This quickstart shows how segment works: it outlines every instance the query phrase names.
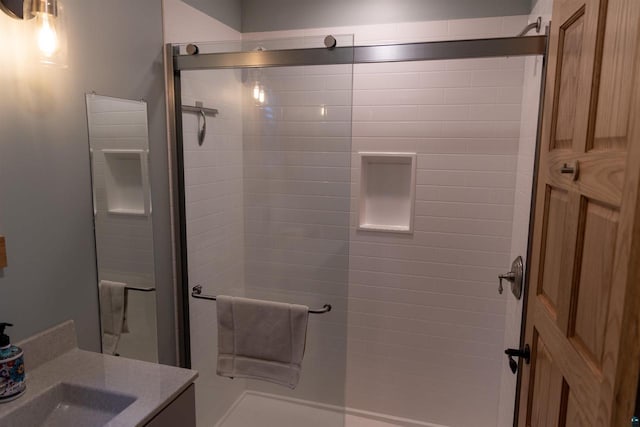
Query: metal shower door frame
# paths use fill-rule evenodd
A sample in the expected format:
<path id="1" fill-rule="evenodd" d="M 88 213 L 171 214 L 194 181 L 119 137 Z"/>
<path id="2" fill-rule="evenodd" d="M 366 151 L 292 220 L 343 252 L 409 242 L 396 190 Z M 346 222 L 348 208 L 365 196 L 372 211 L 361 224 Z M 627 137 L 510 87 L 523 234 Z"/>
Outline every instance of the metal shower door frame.
<path id="1" fill-rule="evenodd" d="M 188 272 L 186 229 L 186 211 L 182 125 L 181 72 L 191 70 L 225 69 L 350 64 L 442 60 L 541 55 L 546 66 L 548 35 L 539 36 L 494 38 L 348 47 L 269 50 L 181 55 L 179 45 L 167 44 L 165 48 L 165 74 L 167 94 L 168 147 L 171 183 L 170 190 L 174 272 L 174 282 L 176 315 L 177 353 L 179 366 L 191 368 L 189 305 L 190 290 Z M 535 175 L 539 163 L 536 158 L 534 169 Z M 543 85 L 547 67 L 543 67 Z"/>

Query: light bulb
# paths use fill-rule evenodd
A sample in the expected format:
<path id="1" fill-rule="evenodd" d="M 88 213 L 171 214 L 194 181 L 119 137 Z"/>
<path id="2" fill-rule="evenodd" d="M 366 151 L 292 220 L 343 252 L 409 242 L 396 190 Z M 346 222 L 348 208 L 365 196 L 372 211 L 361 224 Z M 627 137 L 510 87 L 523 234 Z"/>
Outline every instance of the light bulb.
<path id="1" fill-rule="evenodd" d="M 260 87 L 257 81 L 253 89 L 253 96 L 255 100 L 259 100 L 260 94 Z"/>
<path id="2" fill-rule="evenodd" d="M 59 49 L 59 39 L 53 20 L 56 18 L 47 13 L 38 13 L 37 20 L 38 20 L 37 39 L 38 47 L 43 55 L 48 58 L 52 57 Z"/>
<path id="3" fill-rule="evenodd" d="M 265 101 L 265 93 L 263 89 L 260 89 L 259 93 L 259 97 L 258 99 L 261 104 L 263 104 Z"/>

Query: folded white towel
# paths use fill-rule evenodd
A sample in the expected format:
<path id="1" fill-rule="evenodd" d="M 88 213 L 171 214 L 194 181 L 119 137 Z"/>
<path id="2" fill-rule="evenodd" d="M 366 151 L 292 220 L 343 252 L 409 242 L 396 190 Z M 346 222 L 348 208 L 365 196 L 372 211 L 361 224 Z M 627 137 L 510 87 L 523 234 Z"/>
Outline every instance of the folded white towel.
<path id="1" fill-rule="evenodd" d="M 112 355 L 116 354 L 117 346 L 122 333 L 128 332 L 128 328 L 126 319 L 127 305 L 127 297 L 126 284 L 118 282 L 113 282 L 105 280 L 101 280 L 99 284 L 99 300 L 101 316 L 102 341 L 103 353 Z"/>
<path id="2" fill-rule="evenodd" d="M 306 306 L 225 296 L 218 295 L 217 300 L 218 332 L 218 355 L 217 374 L 221 376 L 246 378 L 263 380 L 286 386 L 293 389 L 297 386 L 299 380 L 302 360 L 304 355 L 308 317 L 308 307 Z"/>

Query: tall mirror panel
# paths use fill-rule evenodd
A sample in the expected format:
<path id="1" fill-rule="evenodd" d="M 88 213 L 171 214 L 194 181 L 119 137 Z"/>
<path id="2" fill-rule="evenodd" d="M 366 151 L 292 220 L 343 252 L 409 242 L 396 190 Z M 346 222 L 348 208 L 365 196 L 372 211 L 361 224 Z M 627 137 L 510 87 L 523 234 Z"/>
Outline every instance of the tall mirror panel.
<path id="1" fill-rule="evenodd" d="M 153 362 L 158 362 L 155 280 L 154 273 L 154 253 L 152 227 L 152 209 L 148 161 L 149 147 L 146 102 L 114 98 L 88 93 L 86 97 L 92 172 L 92 182 L 94 209 L 102 348 L 103 353 Z"/>

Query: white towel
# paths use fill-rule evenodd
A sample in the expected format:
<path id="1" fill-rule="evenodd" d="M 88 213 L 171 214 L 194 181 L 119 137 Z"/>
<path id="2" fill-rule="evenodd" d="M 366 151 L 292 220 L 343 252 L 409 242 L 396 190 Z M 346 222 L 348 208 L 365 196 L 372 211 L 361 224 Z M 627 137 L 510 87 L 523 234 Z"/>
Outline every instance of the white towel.
<path id="1" fill-rule="evenodd" d="M 105 280 L 101 280 L 99 284 L 99 300 L 101 316 L 102 342 L 103 353 L 108 354 L 115 355 L 120 337 L 122 333 L 128 332 L 126 316 L 127 308 L 127 297 L 126 284 L 118 282 L 113 282 Z"/>
<path id="2" fill-rule="evenodd" d="M 221 376 L 247 378 L 268 381 L 294 389 L 298 385 L 305 347 L 308 316 L 308 307 L 306 306 L 225 296 L 217 296 L 218 331 L 218 357 L 217 374 Z"/>

